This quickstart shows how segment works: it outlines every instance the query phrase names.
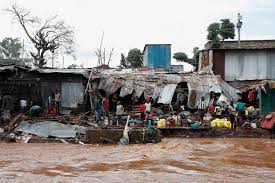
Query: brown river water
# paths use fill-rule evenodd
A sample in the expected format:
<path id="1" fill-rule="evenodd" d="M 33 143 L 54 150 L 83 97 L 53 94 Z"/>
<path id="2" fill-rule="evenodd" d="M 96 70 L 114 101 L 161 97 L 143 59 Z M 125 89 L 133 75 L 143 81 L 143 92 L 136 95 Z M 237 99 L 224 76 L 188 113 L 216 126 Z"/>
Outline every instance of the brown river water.
<path id="1" fill-rule="evenodd" d="M 195 182 L 275 182 L 275 140 L 265 139 L 181 139 L 173 138 L 171 139 L 163 139 L 161 143 L 153 144 L 121 146 L 115 145 L 101 145 L 97 146 L 93 145 L 43 144 L 12 144 L 0 143 L 0 182 L 89 182 Z"/>

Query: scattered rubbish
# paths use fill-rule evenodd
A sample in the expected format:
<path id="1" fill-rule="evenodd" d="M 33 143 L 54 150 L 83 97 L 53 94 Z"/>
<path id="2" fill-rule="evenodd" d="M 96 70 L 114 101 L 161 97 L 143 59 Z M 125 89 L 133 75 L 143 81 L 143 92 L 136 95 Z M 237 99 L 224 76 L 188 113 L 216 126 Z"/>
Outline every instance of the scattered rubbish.
<path id="1" fill-rule="evenodd" d="M 15 138 L 16 142 L 24 143 L 28 143 L 32 137 L 32 135 L 30 134 L 24 133 L 24 132 L 20 135 L 15 135 Z"/>
<path id="2" fill-rule="evenodd" d="M 77 142 L 80 143 L 78 144 L 84 145 L 86 144 L 80 141 Z"/>
<path id="3" fill-rule="evenodd" d="M 63 139 L 60 139 L 60 141 L 66 144 L 70 144 L 65 140 Z"/>
<path id="4" fill-rule="evenodd" d="M 275 112 L 273 113 L 269 113 L 271 114 L 265 115 L 267 116 L 260 121 L 260 125 L 258 125 L 262 128 L 271 130 L 272 129 L 275 127 Z"/>

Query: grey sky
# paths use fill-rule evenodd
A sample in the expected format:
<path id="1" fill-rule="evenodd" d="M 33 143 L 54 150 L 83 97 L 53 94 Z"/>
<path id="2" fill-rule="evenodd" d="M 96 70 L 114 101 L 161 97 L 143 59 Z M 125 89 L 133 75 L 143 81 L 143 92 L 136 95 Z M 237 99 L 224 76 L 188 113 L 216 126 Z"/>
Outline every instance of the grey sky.
<path id="1" fill-rule="evenodd" d="M 145 44 L 150 43 L 172 43 L 172 52 L 183 51 L 192 57 L 192 49 L 196 46 L 202 48 L 206 41 L 206 29 L 209 24 L 224 18 L 230 18 L 235 24 L 238 12 L 242 13 L 244 17 L 244 21 L 242 33 L 242 39 L 270 39 L 275 38 L 275 27 L 273 23 L 275 15 L 275 0 L 213 0 L 209 1 L 201 0 L 130 0 L 49 0 L 45 1 L 33 0 L 1 0 L 0 5 L 1 9 L 7 8 L 15 3 L 28 9 L 32 10 L 32 14 L 43 17 L 48 17 L 52 15 L 58 14 L 70 25 L 74 27 L 75 31 L 77 57 L 77 61 L 73 61 L 71 57 L 66 57 L 65 62 L 65 67 L 72 63 L 83 64 L 87 67 L 96 65 L 96 56 L 94 52 L 99 45 L 101 33 L 104 29 L 105 34 L 104 45 L 108 50 L 115 47 L 115 52 L 111 66 L 118 66 L 120 58 L 120 53 L 127 53 L 129 49 L 137 47 L 142 50 Z M 0 39 L 8 36 L 15 37 L 21 37 L 28 41 L 21 28 L 17 25 L 11 23 L 12 18 L 7 12 L 1 11 L 0 16 L 1 28 L 0 35 Z M 31 48 L 29 44 L 27 48 Z"/>

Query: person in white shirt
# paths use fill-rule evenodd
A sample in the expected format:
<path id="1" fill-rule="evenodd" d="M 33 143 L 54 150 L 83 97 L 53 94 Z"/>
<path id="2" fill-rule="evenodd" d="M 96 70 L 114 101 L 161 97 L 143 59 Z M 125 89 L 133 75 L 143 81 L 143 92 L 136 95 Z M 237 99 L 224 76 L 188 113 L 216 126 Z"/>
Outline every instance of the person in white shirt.
<path id="1" fill-rule="evenodd" d="M 197 105 L 197 106 L 199 114 L 199 119 L 202 123 L 203 119 L 206 106 L 205 101 L 205 97 L 203 96 L 198 100 Z"/>
<path id="2" fill-rule="evenodd" d="M 151 114 L 151 105 L 150 98 L 148 95 L 146 98 L 146 103 L 144 104 L 145 106 L 145 112 L 147 115 Z"/>
<path id="3" fill-rule="evenodd" d="M 19 104 L 20 106 L 20 111 L 22 112 L 26 112 L 27 108 L 27 101 L 23 99 L 21 99 Z"/>
<path id="4" fill-rule="evenodd" d="M 151 109 L 151 103 L 150 102 L 146 102 L 145 105 L 145 109 L 146 113 L 149 113 L 150 115 Z"/>
<path id="5" fill-rule="evenodd" d="M 124 108 L 120 102 L 118 102 L 117 105 L 116 109 L 117 121 L 117 125 L 122 125 L 123 119 L 122 121 L 122 116 L 124 113 Z"/>

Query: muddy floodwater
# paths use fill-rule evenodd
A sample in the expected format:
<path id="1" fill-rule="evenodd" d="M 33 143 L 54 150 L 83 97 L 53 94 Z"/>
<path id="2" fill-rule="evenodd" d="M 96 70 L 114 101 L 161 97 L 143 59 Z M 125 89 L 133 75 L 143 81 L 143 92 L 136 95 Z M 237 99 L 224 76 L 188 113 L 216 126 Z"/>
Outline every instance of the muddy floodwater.
<path id="1" fill-rule="evenodd" d="M 264 139 L 174 139 L 163 139 L 161 143 L 157 144 L 133 145 L 126 146 L 108 145 L 79 145 L 57 144 L 12 144 L 0 143 L 0 181 L 4 182 L 115 182 L 221 182 L 275 182 L 275 140 Z"/>

